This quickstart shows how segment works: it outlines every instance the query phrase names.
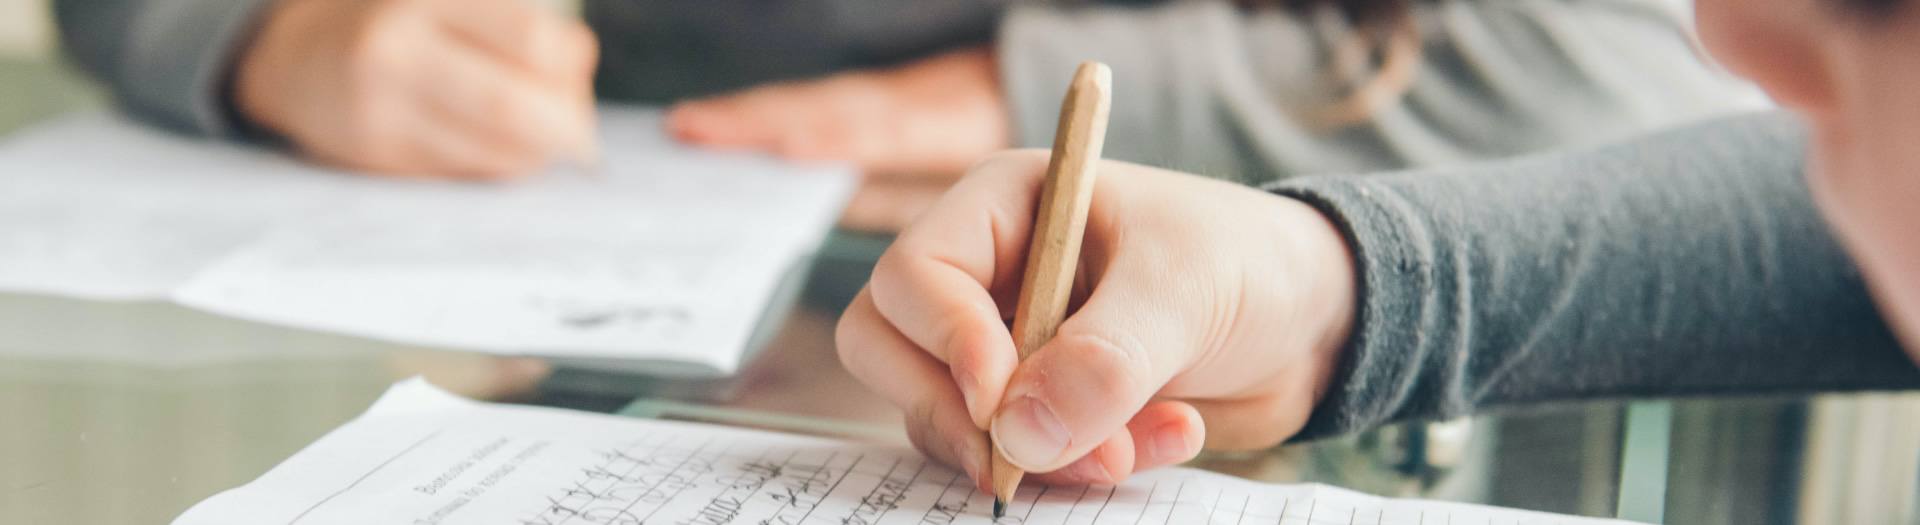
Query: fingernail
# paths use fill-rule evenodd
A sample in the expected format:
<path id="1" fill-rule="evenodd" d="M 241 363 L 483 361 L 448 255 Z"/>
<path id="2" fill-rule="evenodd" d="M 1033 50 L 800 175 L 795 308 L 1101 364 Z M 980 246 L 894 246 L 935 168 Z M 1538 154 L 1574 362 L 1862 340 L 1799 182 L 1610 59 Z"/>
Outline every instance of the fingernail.
<path id="1" fill-rule="evenodd" d="M 996 447 L 1007 460 L 1024 469 L 1033 470 L 1034 466 L 1051 465 L 1063 454 L 1070 441 L 1070 436 L 1066 428 L 1051 409 L 1033 397 L 1024 397 L 1001 412 L 993 422 L 991 430 Z"/>
<path id="2" fill-rule="evenodd" d="M 1185 433 L 1175 425 L 1164 425 L 1155 431 L 1151 438 L 1151 445 L 1153 452 L 1159 460 L 1166 462 L 1181 462 L 1186 460 L 1189 448 L 1186 442 Z"/>
<path id="3" fill-rule="evenodd" d="M 972 421 L 977 425 L 981 420 L 976 417 L 971 417 L 977 406 L 976 402 L 979 382 L 971 371 L 961 368 L 952 370 L 955 382 L 963 397 L 963 401 Z"/>

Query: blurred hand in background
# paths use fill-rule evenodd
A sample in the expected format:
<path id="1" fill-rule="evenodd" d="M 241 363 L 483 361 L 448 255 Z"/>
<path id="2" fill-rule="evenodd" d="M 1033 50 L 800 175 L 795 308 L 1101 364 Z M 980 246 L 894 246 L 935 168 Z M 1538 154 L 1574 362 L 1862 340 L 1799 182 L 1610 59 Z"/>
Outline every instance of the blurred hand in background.
<path id="1" fill-rule="evenodd" d="M 233 102 L 244 119 L 288 139 L 300 152 L 320 161 L 353 169 L 409 176 L 499 179 L 532 172 L 555 160 L 594 155 L 592 74 L 598 56 L 595 37 L 583 23 L 522 0 L 286 0 L 271 10 L 254 42 L 243 50 L 234 72 Z M 977 46 L 886 69 L 845 72 L 811 80 L 770 84 L 675 106 L 668 117 L 669 131 L 678 139 L 697 146 L 765 152 L 792 160 L 852 162 L 867 176 L 842 219 L 843 226 L 868 231 L 898 231 L 934 201 L 976 160 L 1010 145 L 1011 126 L 991 49 Z"/>
<path id="2" fill-rule="evenodd" d="M 599 48 L 589 29 L 580 22 L 523 0 L 284 0 L 271 9 L 253 42 L 241 52 L 233 77 L 233 102 L 244 119 L 288 139 L 304 154 L 333 165 L 396 175 L 482 179 L 499 179 L 530 173 L 559 158 L 592 158 L 595 149 L 592 76 Z"/>
<path id="3" fill-rule="evenodd" d="M 873 231 L 898 231 L 934 202 L 968 167 L 991 153 L 1011 146 L 1011 121 L 998 81 L 992 50 L 981 47 L 953 51 L 889 69 L 841 73 L 814 80 L 771 84 L 721 96 L 677 104 L 668 115 L 669 131 L 679 140 L 695 145 L 768 152 L 791 160 L 852 162 L 867 175 L 840 222 L 844 227 Z"/>

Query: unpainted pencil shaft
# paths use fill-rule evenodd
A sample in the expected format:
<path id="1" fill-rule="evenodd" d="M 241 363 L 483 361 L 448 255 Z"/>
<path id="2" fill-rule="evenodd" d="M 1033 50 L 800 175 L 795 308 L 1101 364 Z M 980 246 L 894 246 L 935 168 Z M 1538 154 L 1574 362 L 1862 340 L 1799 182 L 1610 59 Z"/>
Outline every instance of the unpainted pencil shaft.
<path id="1" fill-rule="evenodd" d="M 1104 64 L 1089 61 L 1078 66 L 1062 106 L 1051 158 L 1042 187 L 1012 330 L 1018 353 L 1022 361 L 1052 338 L 1066 315 L 1093 193 L 1111 102 L 1111 72 Z M 1012 500 L 1025 472 L 1006 460 L 996 444 L 990 474 L 999 512 Z"/>

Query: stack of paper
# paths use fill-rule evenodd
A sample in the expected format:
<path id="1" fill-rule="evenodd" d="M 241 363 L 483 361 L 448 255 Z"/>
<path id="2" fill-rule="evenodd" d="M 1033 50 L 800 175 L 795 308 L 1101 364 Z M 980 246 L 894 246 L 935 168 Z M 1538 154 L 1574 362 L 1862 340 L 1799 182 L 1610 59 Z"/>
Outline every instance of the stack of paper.
<path id="1" fill-rule="evenodd" d="M 0 145 L 0 289 L 113 300 L 166 300 L 230 316 L 417 344 L 495 352 L 694 365 L 692 369 L 724 374 L 736 368 L 753 327 L 782 278 L 818 246 L 851 190 L 854 178 L 844 167 L 798 167 L 761 158 L 697 151 L 675 145 L 661 133 L 658 112 L 610 107 L 601 114 L 604 173 L 553 173 L 516 183 L 486 184 L 406 180 L 327 171 L 268 150 L 178 137 L 138 126 L 108 113 L 73 117 L 25 132 Z"/>
<path id="2" fill-rule="evenodd" d="M 898 525 L 989 524 L 992 496 L 978 491 L 967 477 L 907 450 L 740 429 L 582 413 L 547 408 L 482 404 L 458 398 L 416 378 L 396 385 L 364 415 L 319 440 L 252 483 L 212 497 L 187 511 L 175 525 L 403 523 L 417 525 L 457 524 Z M 1115 487 L 1026 487 L 1011 505 L 1003 524 L 1138 525 L 1142 524 L 1297 525 L 1324 524 L 1595 524 L 1623 522 L 1445 502 L 1382 498 L 1320 485 L 1272 485 L 1176 467 L 1145 473 Z"/>

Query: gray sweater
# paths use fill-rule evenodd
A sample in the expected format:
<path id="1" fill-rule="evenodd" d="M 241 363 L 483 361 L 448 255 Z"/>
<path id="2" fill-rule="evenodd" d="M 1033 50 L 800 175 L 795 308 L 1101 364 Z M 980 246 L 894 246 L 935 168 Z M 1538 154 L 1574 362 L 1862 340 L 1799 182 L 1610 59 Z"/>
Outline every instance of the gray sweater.
<path id="1" fill-rule="evenodd" d="M 1335 384 L 1298 439 L 1310 439 L 1400 421 L 1444 418 L 1513 405 L 1594 398 L 1920 388 L 1920 373 L 1879 317 L 1860 276 L 1817 212 L 1801 179 L 1805 133 L 1792 117 L 1775 113 L 1729 118 L 1581 153 L 1544 155 L 1460 169 L 1354 177 L 1310 177 L 1280 183 L 1274 191 L 1305 200 L 1333 217 L 1353 246 L 1360 283 L 1358 321 Z"/>
<path id="2" fill-rule="evenodd" d="M 1412 90 L 1365 125 L 1319 130 L 1298 117 L 1342 97 L 1349 86 L 1329 80 L 1327 58 L 1347 33 L 1339 24 L 1275 9 L 1246 10 L 1227 2 L 945 0 L 934 2 L 863 0 L 583 0 L 583 13 L 602 41 L 603 59 L 597 79 L 600 95 L 619 100 L 663 101 L 844 69 L 901 62 L 951 46 L 993 41 L 1019 146 L 1049 145 L 1061 94 L 1077 62 L 1097 58 L 1113 65 L 1117 90 L 1106 151 L 1115 158 L 1254 183 L 1303 174 L 1436 166 L 1612 140 L 1654 128 L 1756 105 L 1758 94 L 1706 64 L 1692 44 L 1685 0 L 1484 0 L 1422 4 L 1415 14 L 1423 51 Z M 191 133 L 221 135 L 235 129 L 224 99 L 229 71 L 269 0 L 54 0 L 68 55 L 110 87 L 124 108 L 149 120 Z"/>

